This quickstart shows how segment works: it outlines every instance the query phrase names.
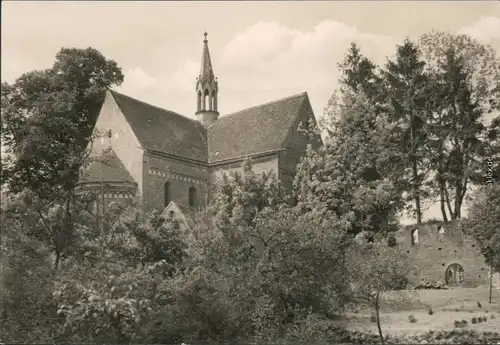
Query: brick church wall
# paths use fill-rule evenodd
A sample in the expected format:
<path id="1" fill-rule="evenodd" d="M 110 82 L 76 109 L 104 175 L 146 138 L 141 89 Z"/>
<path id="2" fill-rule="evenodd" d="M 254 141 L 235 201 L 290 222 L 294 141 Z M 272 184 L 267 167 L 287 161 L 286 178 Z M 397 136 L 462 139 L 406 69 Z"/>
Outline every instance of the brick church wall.
<path id="1" fill-rule="evenodd" d="M 155 209 L 162 210 L 165 208 L 164 195 L 164 188 L 165 182 L 169 182 L 169 199 L 175 201 L 182 205 L 189 206 L 189 188 L 194 187 L 197 192 L 197 205 L 201 206 L 205 205 L 208 189 L 208 169 L 200 164 L 185 162 L 162 156 L 148 153 L 145 153 L 144 164 L 144 191 L 143 204 L 145 209 Z"/>
<path id="2" fill-rule="evenodd" d="M 403 246 L 412 257 L 419 273 L 419 278 L 425 278 L 431 281 L 438 281 L 445 282 L 445 273 L 447 268 L 452 264 L 456 263 L 462 266 L 464 270 L 464 281 L 463 286 L 470 287 L 489 285 L 489 267 L 485 264 L 485 260 L 474 240 L 461 232 L 459 222 L 438 222 L 422 224 L 419 226 L 414 225 L 405 227 L 396 233 L 397 246 Z M 412 245 L 412 238 L 411 234 L 414 229 L 418 229 L 418 244 Z M 439 224 L 443 226 L 446 232 L 442 235 L 438 234 L 438 228 Z"/>
<path id="3" fill-rule="evenodd" d="M 278 175 L 278 158 L 276 154 L 265 156 L 264 157 L 254 158 L 251 161 L 253 170 L 258 174 L 271 171 Z M 228 174 L 232 171 L 239 171 L 241 174 L 243 171 L 242 165 L 244 160 L 239 160 L 231 163 L 223 164 L 218 165 L 212 168 L 213 179 L 212 181 L 214 182 L 224 174 Z"/>

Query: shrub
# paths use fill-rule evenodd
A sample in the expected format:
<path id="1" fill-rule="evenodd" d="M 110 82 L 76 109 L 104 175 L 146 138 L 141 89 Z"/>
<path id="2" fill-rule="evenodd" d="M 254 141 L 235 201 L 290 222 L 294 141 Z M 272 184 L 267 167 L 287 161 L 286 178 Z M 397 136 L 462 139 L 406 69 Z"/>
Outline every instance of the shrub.
<path id="1" fill-rule="evenodd" d="M 409 322 L 412 323 L 416 323 L 417 321 L 417 320 L 414 315 L 409 315 L 408 318 Z"/>
<path id="2" fill-rule="evenodd" d="M 431 315 L 435 314 L 434 313 L 432 309 L 432 308 L 428 310 L 428 314 Z"/>
<path id="3" fill-rule="evenodd" d="M 491 314 L 490 319 L 495 319 L 495 317 L 496 319 L 495 314 Z"/>
<path id="4" fill-rule="evenodd" d="M 375 320 L 377 320 L 375 315 L 371 315 L 370 317 L 370 321 L 374 323 L 377 321 Z"/>
<path id="5" fill-rule="evenodd" d="M 409 282 L 408 278 L 406 276 L 402 275 L 401 275 L 394 278 L 394 290 L 404 290 L 408 288 Z"/>
<path id="6" fill-rule="evenodd" d="M 472 325 L 473 324 L 477 324 L 478 323 L 478 319 L 475 317 L 474 316 L 471 320 Z"/>
<path id="7" fill-rule="evenodd" d="M 390 235 L 389 235 L 387 240 L 389 248 L 390 247 L 395 247 L 397 243 L 396 240 L 395 236 L 392 234 Z"/>
<path id="8" fill-rule="evenodd" d="M 455 320 L 454 323 L 455 328 L 462 328 L 467 326 L 468 325 L 468 321 L 466 320 Z"/>

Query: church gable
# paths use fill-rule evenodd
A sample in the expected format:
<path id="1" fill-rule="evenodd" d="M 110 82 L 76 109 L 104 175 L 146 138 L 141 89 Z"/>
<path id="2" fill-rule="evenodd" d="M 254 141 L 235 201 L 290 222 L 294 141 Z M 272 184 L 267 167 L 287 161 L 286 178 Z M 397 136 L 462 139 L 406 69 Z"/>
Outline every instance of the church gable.
<path id="1" fill-rule="evenodd" d="M 301 127 L 307 128 L 311 120 L 313 125 L 317 123 L 310 103 L 308 98 L 306 98 L 302 105 L 298 116 L 295 118 L 295 122 L 289 127 L 288 132 L 282 146 L 283 150 L 279 152 L 279 177 L 286 189 L 291 192 L 293 187 L 293 181 L 295 177 L 295 170 L 301 159 L 306 154 L 307 144 L 311 144 L 316 148 L 320 143 L 314 141 L 305 133 L 298 129 Z"/>
<path id="2" fill-rule="evenodd" d="M 156 107 L 124 95 L 116 92 L 112 90 L 112 94 L 123 114 L 127 120 L 140 143 L 142 148 L 203 162 L 206 162 L 206 137 L 204 128 L 198 121 L 182 116 L 173 112 Z"/>
<path id="3" fill-rule="evenodd" d="M 143 174 L 142 161 L 142 150 L 139 148 L 140 144 L 134 132 L 118 106 L 111 92 L 107 91 L 105 99 L 98 116 L 94 130 L 94 140 L 90 143 L 92 151 L 91 154 L 94 157 L 100 157 L 107 149 L 112 148 L 113 154 L 117 157 L 128 173 L 138 185 L 140 194 L 142 191 L 142 178 Z M 87 171 L 85 179 L 91 178 L 91 174 L 99 174 L 98 170 Z"/>
<path id="4" fill-rule="evenodd" d="M 289 132 L 290 127 L 295 123 L 303 104 L 307 99 L 307 93 L 297 95 L 240 111 L 220 118 L 208 128 L 208 158 L 210 163 L 215 163 L 234 158 L 239 158 L 280 149 Z"/>

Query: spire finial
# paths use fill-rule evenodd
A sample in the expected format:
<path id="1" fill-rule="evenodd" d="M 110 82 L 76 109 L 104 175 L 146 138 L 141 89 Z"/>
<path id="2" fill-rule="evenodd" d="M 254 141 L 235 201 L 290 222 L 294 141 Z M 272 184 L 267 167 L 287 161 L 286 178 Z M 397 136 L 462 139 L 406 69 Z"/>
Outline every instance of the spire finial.
<path id="1" fill-rule="evenodd" d="M 204 37 L 204 42 L 207 43 L 208 41 L 207 40 L 207 36 L 208 34 L 205 29 L 204 35 L 205 39 Z"/>

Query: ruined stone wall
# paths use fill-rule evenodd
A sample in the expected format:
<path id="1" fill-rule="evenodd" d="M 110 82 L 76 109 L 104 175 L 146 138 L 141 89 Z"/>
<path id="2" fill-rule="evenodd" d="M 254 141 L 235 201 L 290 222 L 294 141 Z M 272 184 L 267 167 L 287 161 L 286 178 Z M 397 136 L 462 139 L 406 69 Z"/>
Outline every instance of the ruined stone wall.
<path id="1" fill-rule="evenodd" d="M 470 237 L 463 234 L 460 228 L 460 222 L 437 222 L 432 224 L 428 223 L 418 226 L 414 225 L 405 227 L 396 233 L 397 246 L 403 246 L 413 258 L 419 272 L 420 278 L 425 278 L 432 281 L 440 281 L 445 283 L 445 279 L 446 269 L 451 265 L 456 263 L 462 266 L 464 271 L 463 280 L 463 286 L 469 287 L 489 285 L 489 267 L 485 264 L 485 260 L 478 247 L 477 243 Z M 418 243 L 412 244 L 412 231 L 418 228 Z M 444 228 L 444 234 L 438 234 L 438 228 L 441 224 Z"/>

